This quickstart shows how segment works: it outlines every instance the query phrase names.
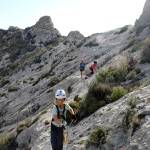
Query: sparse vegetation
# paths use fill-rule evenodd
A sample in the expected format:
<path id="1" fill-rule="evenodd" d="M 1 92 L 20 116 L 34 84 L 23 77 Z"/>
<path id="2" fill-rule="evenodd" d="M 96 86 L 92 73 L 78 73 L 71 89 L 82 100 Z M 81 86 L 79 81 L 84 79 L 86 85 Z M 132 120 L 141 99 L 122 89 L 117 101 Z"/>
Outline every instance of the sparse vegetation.
<path id="1" fill-rule="evenodd" d="M 53 86 L 60 82 L 60 79 L 56 76 L 54 76 L 51 78 L 50 85 Z"/>
<path id="2" fill-rule="evenodd" d="M 89 42 L 84 45 L 86 47 L 99 46 L 99 43 L 96 42 L 96 39 L 94 39 L 94 40 Z"/>
<path id="3" fill-rule="evenodd" d="M 79 106 L 78 112 L 77 113 L 78 117 L 82 119 L 83 118 L 90 115 L 91 114 L 101 107 L 105 105 L 107 103 L 108 103 L 107 99 L 107 95 L 111 94 L 111 89 L 109 84 L 100 83 L 96 82 L 92 83 L 89 87 L 87 95 L 84 97 L 82 101 L 80 101 Z"/>
<path id="4" fill-rule="evenodd" d="M 25 129 L 32 125 L 32 120 L 30 118 L 26 118 L 26 119 L 20 122 L 17 128 L 17 133 L 19 134 L 20 133 Z"/>
<path id="5" fill-rule="evenodd" d="M 134 100 L 133 98 L 129 100 L 128 103 L 128 104 L 131 108 L 131 109 L 135 108 L 137 103 L 135 99 Z"/>
<path id="6" fill-rule="evenodd" d="M 70 85 L 67 90 L 69 94 L 70 93 L 72 92 L 72 86 Z"/>
<path id="7" fill-rule="evenodd" d="M 149 39 L 149 43 L 145 45 L 145 46 L 142 52 L 142 58 L 141 63 L 150 63 L 150 41 Z"/>
<path id="8" fill-rule="evenodd" d="M 74 111 L 76 113 L 79 107 L 79 104 L 77 102 L 73 101 L 69 103 L 69 105 Z M 68 110 L 67 109 L 66 116 L 67 122 L 70 122 L 72 118 L 72 116 Z"/>
<path id="9" fill-rule="evenodd" d="M 123 33 L 128 30 L 128 25 L 125 25 L 127 26 L 122 27 L 119 32 L 116 33 L 119 34 Z"/>
<path id="10" fill-rule="evenodd" d="M 107 136 L 107 132 L 106 129 L 100 127 L 96 129 L 90 134 L 90 135 L 86 142 L 86 148 L 87 148 L 91 145 L 95 145 L 97 147 L 101 147 L 106 141 Z"/>
<path id="11" fill-rule="evenodd" d="M 129 128 L 129 124 L 130 125 L 132 121 L 132 117 L 137 113 L 133 110 L 127 109 L 126 112 L 125 112 L 122 120 L 122 124 L 124 128 Z"/>
<path id="12" fill-rule="evenodd" d="M 0 97 L 6 97 L 6 93 L 0 92 Z"/>
<path id="13" fill-rule="evenodd" d="M 136 75 L 136 73 L 133 69 L 133 71 L 129 72 L 126 77 L 126 80 L 130 80 L 135 79 Z"/>
<path id="14" fill-rule="evenodd" d="M 96 78 L 98 82 L 108 83 L 112 82 L 112 83 L 116 82 L 117 83 L 125 81 L 125 78 L 128 72 L 126 67 L 115 68 L 109 67 L 111 68 L 104 69 L 100 71 L 96 74 Z"/>
<path id="15" fill-rule="evenodd" d="M 45 123 L 43 124 L 48 125 L 50 124 L 50 121 L 49 120 L 45 120 Z"/>
<path id="16" fill-rule="evenodd" d="M 8 150 L 12 148 L 12 144 L 13 144 L 13 148 L 18 146 L 17 145 L 15 142 L 15 137 L 13 133 L 9 132 L 6 133 L 4 133 L 0 135 L 0 149 L 3 150 Z"/>
<path id="17" fill-rule="evenodd" d="M 127 90 L 123 87 L 121 86 L 116 86 L 115 88 L 114 86 L 111 94 L 110 97 L 109 97 L 111 101 L 115 101 L 119 99 L 125 95 L 127 94 Z"/>
<path id="18" fill-rule="evenodd" d="M 80 95 L 75 95 L 74 100 L 74 101 L 78 102 L 82 100 L 83 99 L 78 96 Z"/>
<path id="19" fill-rule="evenodd" d="M 8 88 L 8 92 L 14 92 L 19 90 L 19 88 L 13 85 L 10 85 Z"/>

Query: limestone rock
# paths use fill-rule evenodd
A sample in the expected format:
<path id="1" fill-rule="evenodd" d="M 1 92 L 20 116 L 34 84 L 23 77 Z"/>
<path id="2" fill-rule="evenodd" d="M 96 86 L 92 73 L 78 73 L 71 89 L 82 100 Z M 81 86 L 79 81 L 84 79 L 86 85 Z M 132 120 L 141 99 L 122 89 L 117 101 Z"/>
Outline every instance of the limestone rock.
<path id="1" fill-rule="evenodd" d="M 137 28 L 141 26 L 145 26 L 150 24 L 150 0 L 146 0 L 143 10 L 143 12 L 138 20 L 136 20 L 135 24 L 135 28 Z"/>
<path id="2" fill-rule="evenodd" d="M 47 46 L 49 44 L 51 44 L 56 43 L 61 35 L 58 30 L 54 28 L 52 21 L 50 17 L 51 16 L 43 16 L 45 17 L 41 17 L 37 23 L 27 31 L 27 35 L 29 35 L 29 39 L 31 43 L 32 44 L 38 46 L 44 46 L 42 45 Z"/>
<path id="3" fill-rule="evenodd" d="M 34 27 L 36 28 L 49 30 L 53 29 L 53 24 L 50 16 L 45 16 L 41 17 L 37 23 L 36 23 Z"/>

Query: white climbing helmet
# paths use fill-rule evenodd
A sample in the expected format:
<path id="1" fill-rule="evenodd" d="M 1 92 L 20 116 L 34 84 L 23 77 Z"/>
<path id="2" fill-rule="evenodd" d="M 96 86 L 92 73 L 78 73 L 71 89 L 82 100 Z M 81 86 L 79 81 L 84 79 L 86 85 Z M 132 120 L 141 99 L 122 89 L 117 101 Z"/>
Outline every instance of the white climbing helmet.
<path id="1" fill-rule="evenodd" d="M 66 95 L 64 90 L 60 89 L 58 89 L 55 94 L 55 98 L 66 98 Z"/>

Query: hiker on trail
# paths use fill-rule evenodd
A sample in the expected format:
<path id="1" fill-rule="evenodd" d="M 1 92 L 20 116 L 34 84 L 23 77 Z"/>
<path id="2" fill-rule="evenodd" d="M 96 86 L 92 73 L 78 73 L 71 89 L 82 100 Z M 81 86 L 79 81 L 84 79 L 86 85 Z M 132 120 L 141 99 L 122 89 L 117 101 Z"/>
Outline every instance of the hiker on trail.
<path id="1" fill-rule="evenodd" d="M 55 94 L 55 99 L 56 97 L 57 104 L 53 106 L 52 113 L 51 131 L 51 139 L 52 149 L 55 150 L 63 150 L 63 129 L 64 131 L 66 124 L 67 126 L 67 123 L 65 119 L 66 115 L 66 110 L 70 110 L 68 111 L 72 114 L 72 118 L 75 123 L 77 119 L 76 118 L 75 114 L 73 110 L 68 104 L 64 104 L 65 98 L 66 100 L 66 95 L 64 90 L 60 89 L 58 89 Z"/>
<path id="2" fill-rule="evenodd" d="M 81 78 L 82 78 L 83 73 L 85 70 L 85 66 L 86 66 L 84 61 L 85 60 L 81 59 L 80 64 L 80 72 Z"/>
<path id="3" fill-rule="evenodd" d="M 91 68 L 89 68 L 91 72 L 90 73 L 89 75 L 93 75 L 94 73 L 95 71 L 96 73 L 97 61 L 93 61 L 95 62 L 89 67 Z"/>

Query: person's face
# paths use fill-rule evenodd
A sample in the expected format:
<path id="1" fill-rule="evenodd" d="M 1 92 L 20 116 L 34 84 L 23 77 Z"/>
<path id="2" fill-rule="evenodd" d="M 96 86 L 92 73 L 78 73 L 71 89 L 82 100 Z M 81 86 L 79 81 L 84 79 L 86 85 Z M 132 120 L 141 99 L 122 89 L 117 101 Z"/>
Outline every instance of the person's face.
<path id="1" fill-rule="evenodd" d="M 63 105 L 63 104 L 65 100 L 64 98 L 57 98 L 57 101 L 58 105 Z"/>

